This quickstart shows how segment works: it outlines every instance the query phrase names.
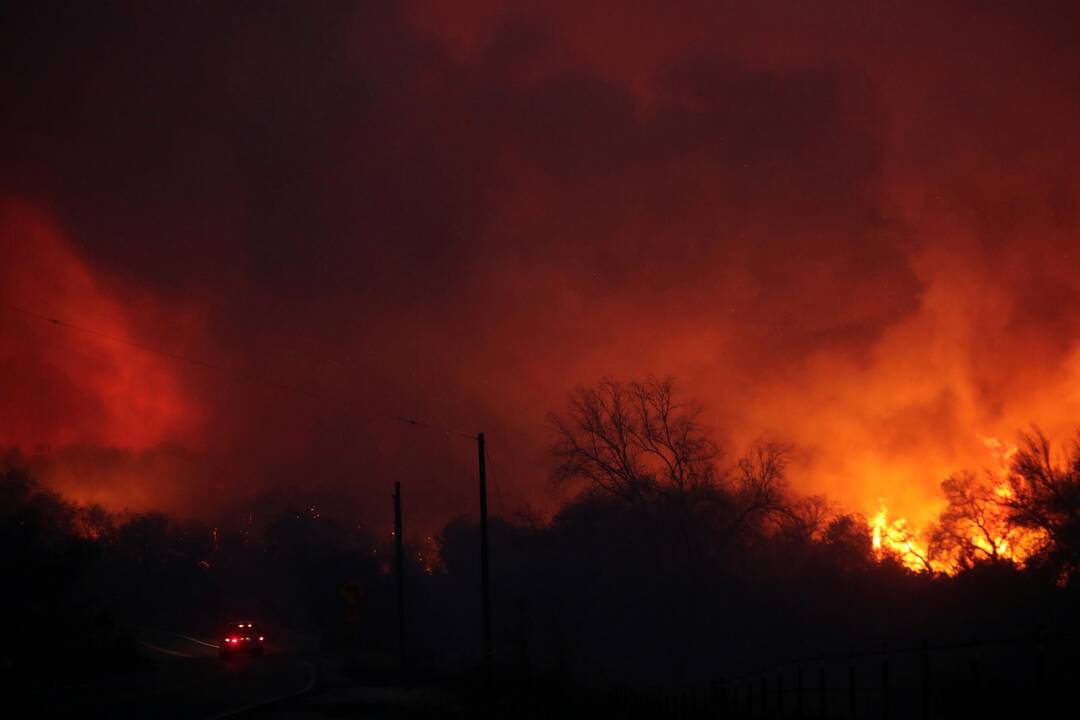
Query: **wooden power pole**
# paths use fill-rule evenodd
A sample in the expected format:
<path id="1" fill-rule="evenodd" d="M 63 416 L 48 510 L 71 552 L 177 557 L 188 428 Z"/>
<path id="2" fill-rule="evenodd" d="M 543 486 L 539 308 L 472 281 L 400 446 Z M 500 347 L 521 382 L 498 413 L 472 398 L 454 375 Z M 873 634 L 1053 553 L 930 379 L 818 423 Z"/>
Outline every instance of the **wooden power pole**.
<path id="1" fill-rule="evenodd" d="M 490 598 L 489 555 L 487 493 L 486 474 L 486 458 L 484 434 L 482 432 L 477 435 L 478 445 L 479 474 L 480 508 L 480 534 L 482 614 L 483 630 L 483 647 L 485 672 L 489 685 L 492 678 L 493 649 L 492 644 Z"/>
<path id="2" fill-rule="evenodd" d="M 400 663 L 404 667 L 406 658 L 405 639 L 404 574 L 403 543 L 403 537 L 400 482 L 394 481 L 394 508 L 396 564 L 397 598 L 398 640 L 399 658 Z"/>

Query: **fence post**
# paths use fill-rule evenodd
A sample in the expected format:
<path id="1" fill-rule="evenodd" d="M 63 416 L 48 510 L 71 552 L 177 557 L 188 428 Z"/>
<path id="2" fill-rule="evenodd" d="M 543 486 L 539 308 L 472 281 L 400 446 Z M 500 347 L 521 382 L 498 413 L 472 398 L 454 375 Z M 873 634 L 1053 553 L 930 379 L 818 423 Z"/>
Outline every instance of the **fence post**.
<path id="1" fill-rule="evenodd" d="M 1047 681 L 1048 669 L 1047 655 L 1045 649 L 1043 629 L 1041 625 L 1037 627 L 1035 648 L 1036 654 L 1036 697 L 1035 708 L 1038 713 L 1051 706 L 1047 698 L 1047 694 L 1049 690 Z"/>
<path id="2" fill-rule="evenodd" d="M 851 653 L 851 657 L 849 663 L 849 718 L 855 719 L 856 714 L 856 683 L 855 668 L 853 660 L 853 653 Z"/>
<path id="3" fill-rule="evenodd" d="M 1040 625 L 1037 630 L 1036 639 L 1036 667 L 1037 681 L 1040 688 L 1044 686 L 1046 682 L 1047 670 L 1047 660 L 1045 651 L 1042 626 Z"/>
<path id="4" fill-rule="evenodd" d="M 766 688 L 767 680 L 765 675 L 763 674 L 760 680 L 760 690 L 761 712 L 761 717 L 764 718 L 767 716 L 767 701 Z"/>
<path id="5" fill-rule="evenodd" d="M 881 714 L 882 720 L 888 720 L 889 716 L 889 662 L 887 656 L 882 659 L 881 674 Z"/>
<path id="6" fill-rule="evenodd" d="M 823 719 L 827 716 L 826 701 L 827 692 L 826 685 L 826 676 L 825 671 L 824 658 L 822 658 L 819 668 L 819 716 Z"/>
<path id="7" fill-rule="evenodd" d="M 972 649 L 972 653 L 970 657 L 970 663 L 973 687 L 977 689 L 981 687 L 981 679 L 979 663 L 979 642 L 977 636 L 973 635 L 971 639 Z"/>
<path id="8" fill-rule="evenodd" d="M 746 688 L 747 710 L 747 718 L 753 718 L 753 689 L 751 680 L 747 679 Z"/>
<path id="9" fill-rule="evenodd" d="M 921 698 L 921 716 L 922 720 L 929 720 L 930 714 L 930 688 L 929 665 L 929 657 L 927 641 L 923 640 L 921 644 L 920 653 L 920 676 Z"/>
<path id="10" fill-rule="evenodd" d="M 784 714 L 784 702 L 783 679 L 783 670 L 777 672 L 776 682 L 777 718 L 783 718 Z"/>
<path id="11" fill-rule="evenodd" d="M 796 688 L 797 692 L 796 696 L 797 702 L 796 713 L 796 717 L 801 719 L 804 715 L 804 696 L 802 664 L 796 666 Z"/>

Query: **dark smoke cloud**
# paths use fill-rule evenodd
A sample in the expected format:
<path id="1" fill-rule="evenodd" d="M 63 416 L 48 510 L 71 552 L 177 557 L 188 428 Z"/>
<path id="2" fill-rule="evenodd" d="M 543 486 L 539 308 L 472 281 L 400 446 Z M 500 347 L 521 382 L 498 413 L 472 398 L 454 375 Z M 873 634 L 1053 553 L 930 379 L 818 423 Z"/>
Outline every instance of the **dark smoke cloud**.
<path id="1" fill-rule="evenodd" d="M 456 429 L 489 432 L 500 508 L 551 504 L 543 457 L 543 417 L 573 385 L 607 375 L 673 374 L 708 406 L 717 430 L 733 449 L 760 432 L 792 440 L 805 450 L 798 487 L 830 493 L 862 510 L 884 495 L 921 513 L 942 471 L 982 459 L 978 434 L 1006 434 L 1031 420 L 1062 427 L 1078 404 L 1076 198 L 1077 55 L 1055 14 L 1041 6 L 952 2 L 875 10 L 849 3 L 658 4 L 409 4 L 375 3 L 180 5 L 31 3 L 9 10 L 3 28 L 2 195 L 47 217 L 64 254 L 94 281 L 65 298 L 22 282 L 16 302 L 79 320 L 87 297 L 104 298 L 114 332 L 230 369 L 226 373 L 170 364 L 187 412 L 153 415 L 151 439 L 70 432 L 95 416 L 44 389 L 72 385 L 70 396 L 106 408 L 132 400 L 55 358 L 40 329 L 4 332 L 6 384 L 17 374 L 22 390 L 3 411 L 4 441 L 24 444 L 184 445 L 187 471 L 162 473 L 162 493 L 130 492 L 129 499 L 188 509 L 210 476 L 222 505 L 269 490 L 351 497 L 361 515 L 383 522 L 386 489 L 395 478 L 408 482 L 417 514 L 432 522 L 472 508 L 474 450 L 463 440 L 369 417 L 376 413 L 429 418 Z M 237 382 L 237 373 L 302 386 L 333 401 L 312 401 L 264 382 Z M 98 347 L 97 361 L 121 368 L 135 349 Z M 49 265 L 27 261 L 4 275 L 48 274 Z M 9 222 L 4 245 L 26 247 L 28 234 Z M 12 418 L 32 411 L 38 418 L 31 432 Z"/>

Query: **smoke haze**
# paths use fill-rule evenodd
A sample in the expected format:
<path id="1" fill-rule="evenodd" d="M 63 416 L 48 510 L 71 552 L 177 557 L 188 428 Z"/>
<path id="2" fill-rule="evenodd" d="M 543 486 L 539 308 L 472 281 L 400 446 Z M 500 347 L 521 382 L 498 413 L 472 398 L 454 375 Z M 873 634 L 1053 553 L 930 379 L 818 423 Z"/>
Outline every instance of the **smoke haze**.
<path id="1" fill-rule="evenodd" d="M 1065 29 L 1080 21 L 1071 3 L 909 3 L 889 8 L 842 2 L 809 3 L 739 3 L 530 3 L 240 3 L 222 7 L 29 3 L 8 9 L 0 31 L 5 102 L 0 113 L 0 301 L 99 332 L 95 336 L 0 307 L 0 442 L 37 455 L 53 485 L 77 499 L 205 514 L 268 492 L 348 505 L 362 518 L 385 525 L 391 481 L 404 482 L 411 513 L 429 525 L 472 510 L 476 450 L 464 438 L 376 417 L 389 414 L 489 436 L 496 510 L 552 509 L 559 498 L 549 485 L 544 417 L 577 385 L 608 376 L 674 375 L 685 394 L 700 399 L 729 459 L 760 434 L 794 444 L 793 487 L 869 512 L 879 500 L 920 522 L 932 515 L 944 475 L 995 463 L 985 438 L 1009 438 L 1032 422 L 1064 440 L 1080 417 L 1080 250 L 1077 203 L 1080 192 L 1080 47 Z M 209 369 L 133 347 L 133 343 L 213 364 Z"/>

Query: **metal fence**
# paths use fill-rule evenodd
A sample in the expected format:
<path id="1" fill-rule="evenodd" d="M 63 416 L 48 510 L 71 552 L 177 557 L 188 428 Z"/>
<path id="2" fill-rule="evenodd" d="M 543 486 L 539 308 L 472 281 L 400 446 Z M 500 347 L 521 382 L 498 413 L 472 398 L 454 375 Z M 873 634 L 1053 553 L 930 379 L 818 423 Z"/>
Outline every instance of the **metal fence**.
<path id="1" fill-rule="evenodd" d="M 976 637 L 960 643 L 934 645 L 926 642 L 907 647 L 882 647 L 856 652 L 825 654 L 791 660 L 701 685 L 675 687 L 618 685 L 608 690 L 602 704 L 614 715 L 632 720 L 652 718 L 679 720 L 711 720 L 722 718 L 835 718 L 896 720 L 965 717 L 1047 717 L 1049 709 L 1074 702 L 1080 688 L 1080 632 L 1047 634 L 1040 631 L 1028 636 L 982 640 Z"/>

